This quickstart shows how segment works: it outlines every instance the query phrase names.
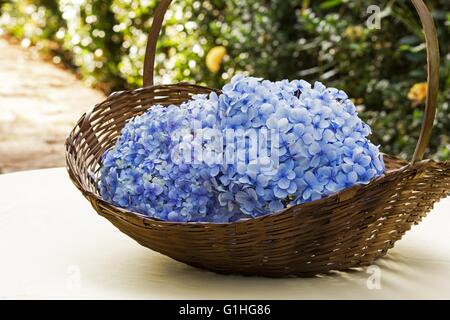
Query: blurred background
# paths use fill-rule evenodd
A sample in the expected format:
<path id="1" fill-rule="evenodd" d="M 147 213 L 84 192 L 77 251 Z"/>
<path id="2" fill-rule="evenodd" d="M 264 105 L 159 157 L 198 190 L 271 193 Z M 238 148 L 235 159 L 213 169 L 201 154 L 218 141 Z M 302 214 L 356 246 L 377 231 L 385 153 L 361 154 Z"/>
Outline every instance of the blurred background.
<path id="1" fill-rule="evenodd" d="M 373 130 L 372 140 L 385 152 L 408 158 L 412 155 L 419 132 L 426 94 L 426 50 L 419 20 L 409 0 L 321 0 L 205 0 L 175 0 L 170 8 L 158 46 L 155 84 L 188 81 L 219 88 L 238 72 L 274 80 L 302 78 L 312 82 L 317 80 L 346 91 L 357 105 L 361 116 L 369 123 Z M 115 90 L 131 89 L 141 86 L 144 50 L 157 0 L 0 0 L 0 172 L 6 172 L 64 165 L 63 140 L 81 114 Z M 430 144 L 429 157 L 442 160 L 450 158 L 450 118 L 448 113 L 450 100 L 450 0 L 426 0 L 436 20 L 441 46 L 441 86 L 436 124 Z"/>

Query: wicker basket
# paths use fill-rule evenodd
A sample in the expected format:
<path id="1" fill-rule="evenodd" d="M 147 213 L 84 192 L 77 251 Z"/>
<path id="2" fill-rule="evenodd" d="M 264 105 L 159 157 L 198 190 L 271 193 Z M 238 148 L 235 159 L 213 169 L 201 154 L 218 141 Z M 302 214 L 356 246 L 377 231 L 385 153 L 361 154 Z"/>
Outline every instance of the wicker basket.
<path id="1" fill-rule="evenodd" d="M 418 223 L 430 210 L 435 202 L 448 195 L 450 184 L 450 163 L 422 159 L 429 140 L 435 114 L 438 85 L 439 58 L 437 37 L 432 17 L 422 0 L 411 0 L 419 14 L 426 36 L 428 59 L 428 92 L 426 108 L 421 133 L 412 161 L 408 163 L 391 156 L 384 156 L 387 168 L 386 174 L 363 186 L 356 186 L 320 200 L 288 208 L 279 213 L 248 220 L 224 224 L 202 223 L 178 223 L 161 221 L 119 208 L 101 199 L 96 183 L 103 153 L 113 147 L 127 120 L 146 111 L 152 105 L 181 104 L 195 94 L 211 92 L 215 89 L 182 83 L 173 85 L 153 85 L 153 66 L 157 40 L 165 13 L 172 0 L 161 0 L 156 12 L 148 43 L 144 71 L 144 87 L 133 91 L 116 92 L 82 116 L 66 141 L 66 155 L 68 172 L 73 182 L 100 215 L 106 218 L 119 229 L 142 245 L 187 264 L 223 273 L 233 273 L 276 277 L 289 276 L 308 276 L 372 264 L 376 259 L 385 255 L 412 225 Z"/>

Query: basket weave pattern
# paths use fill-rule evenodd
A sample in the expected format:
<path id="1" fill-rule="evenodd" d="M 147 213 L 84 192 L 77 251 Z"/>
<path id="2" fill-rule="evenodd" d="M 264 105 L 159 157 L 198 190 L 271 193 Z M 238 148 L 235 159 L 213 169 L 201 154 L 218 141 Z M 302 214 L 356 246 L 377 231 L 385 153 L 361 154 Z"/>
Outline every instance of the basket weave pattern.
<path id="1" fill-rule="evenodd" d="M 428 52 L 429 88 L 426 112 L 420 137 L 413 159 L 410 163 L 385 155 L 386 173 L 367 185 L 349 188 L 329 197 L 309 203 L 287 208 L 278 213 L 244 221 L 220 224 L 206 223 L 180 223 L 161 221 L 122 209 L 102 200 L 96 185 L 102 154 L 114 145 L 127 120 L 144 112 L 152 105 L 180 104 L 196 94 L 219 90 L 183 83 L 172 85 L 154 86 L 152 76 L 156 42 L 165 12 L 171 0 L 162 0 L 156 14 L 150 34 L 145 66 L 144 88 L 114 93 L 83 116 L 70 134 L 66 142 L 66 160 L 70 178 L 99 214 L 111 221 L 116 227 L 142 245 L 190 265 L 220 272 L 277 277 L 284 276 L 310 276 L 334 270 L 344 270 L 371 264 L 386 253 L 413 225 L 419 223 L 436 201 L 448 195 L 450 188 L 450 162 L 420 161 L 426 148 L 434 117 L 437 89 L 436 73 L 439 57 L 433 50 L 437 50 L 434 26 L 422 0 L 412 0 L 421 18 L 427 38 Z"/>

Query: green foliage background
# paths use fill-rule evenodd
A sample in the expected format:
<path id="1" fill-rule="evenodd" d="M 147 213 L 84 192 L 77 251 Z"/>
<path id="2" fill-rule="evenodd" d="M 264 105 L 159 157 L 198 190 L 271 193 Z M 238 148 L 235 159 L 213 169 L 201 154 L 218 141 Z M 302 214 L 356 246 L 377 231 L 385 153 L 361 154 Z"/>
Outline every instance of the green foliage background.
<path id="1" fill-rule="evenodd" d="M 383 151 L 407 158 L 412 154 L 420 129 L 423 104 L 415 104 L 406 98 L 413 84 L 426 81 L 424 41 L 419 21 L 410 2 L 406 0 L 359 0 L 269 0 L 175 0 L 168 13 L 158 47 L 156 75 L 156 82 L 190 81 L 218 88 L 237 72 L 241 72 L 274 80 L 286 78 L 303 78 L 310 81 L 320 80 L 327 85 L 343 89 L 358 103 L 361 116 L 372 126 L 374 142 L 382 145 Z M 22 40 L 23 45 L 35 45 L 45 53 L 55 56 L 54 61 L 64 63 L 78 72 L 87 83 L 108 91 L 141 86 L 143 59 L 147 35 L 157 2 L 154 0 L 0 0 L 0 31 Z M 430 156 L 441 159 L 450 159 L 450 118 L 448 113 L 450 100 L 450 2 L 446 0 L 428 0 L 427 3 L 436 19 L 441 45 L 442 64 L 441 73 L 441 92 L 436 125 L 430 146 Z M 228 50 L 219 73 L 212 73 L 206 67 L 205 56 L 211 48 L 220 45 Z M 370 15 L 366 8 L 376 3 L 381 7 L 381 29 L 369 29 L 365 24 Z"/>

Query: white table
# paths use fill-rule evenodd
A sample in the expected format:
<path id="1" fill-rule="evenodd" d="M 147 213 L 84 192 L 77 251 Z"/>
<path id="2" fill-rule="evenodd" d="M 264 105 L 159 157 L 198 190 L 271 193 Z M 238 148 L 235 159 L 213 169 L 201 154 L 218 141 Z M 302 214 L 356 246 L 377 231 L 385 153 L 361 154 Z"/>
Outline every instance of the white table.
<path id="1" fill-rule="evenodd" d="M 409 232 L 386 257 L 377 262 L 377 266 L 359 271 L 306 279 L 274 279 L 220 275 L 190 267 L 142 247 L 116 229 L 106 220 L 96 214 L 89 204 L 72 184 L 63 168 L 0 175 L 0 298 L 39 299 L 55 298 L 150 299 L 360 299 L 450 299 L 450 237 L 448 233 L 450 226 L 450 198 L 441 201 L 425 220 Z"/>

